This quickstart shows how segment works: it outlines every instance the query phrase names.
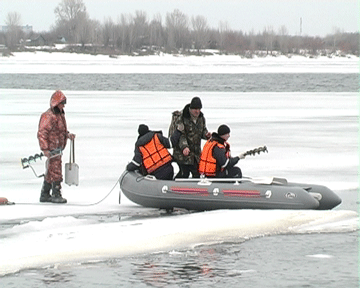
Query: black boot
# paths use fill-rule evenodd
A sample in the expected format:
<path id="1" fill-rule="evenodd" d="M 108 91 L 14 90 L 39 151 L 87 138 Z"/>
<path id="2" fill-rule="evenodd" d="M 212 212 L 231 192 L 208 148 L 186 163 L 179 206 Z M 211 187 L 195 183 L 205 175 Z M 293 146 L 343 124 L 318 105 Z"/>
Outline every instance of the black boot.
<path id="1" fill-rule="evenodd" d="M 62 197 L 61 192 L 61 182 L 59 181 L 57 181 L 52 183 L 52 195 L 51 202 L 54 203 L 67 203 L 67 201 L 66 199 Z"/>
<path id="2" fill-rule="evenodd" d="M 40 202 L 52 202 L 52 197 L 51 199 L 50 191 L 52 187 L 52 185 L 44 180 L 43 185 L 41 191 Z"/>

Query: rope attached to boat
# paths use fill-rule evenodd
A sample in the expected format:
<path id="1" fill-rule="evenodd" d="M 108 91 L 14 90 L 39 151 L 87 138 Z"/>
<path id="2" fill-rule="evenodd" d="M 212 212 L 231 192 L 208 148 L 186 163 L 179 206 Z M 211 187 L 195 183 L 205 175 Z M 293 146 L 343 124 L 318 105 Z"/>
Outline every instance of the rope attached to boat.
<path id="1" fill-rule="evenodd" d="M 110 191 L 100 200 L 94 203 L 86 204 L 75 204 L 67 203 L 66 206 L 94 206 L 99 204 L 105 200 L 105 199 L 109 197 L 109 196 L 114 190 L 118 183 L 120 183 L 122 177 L 121 175 L 114 185 Z M 22 205 L 47 205 L 47 203 L 23 203 L 15 202 L 17 203 L 11 202 L 11 204 Z M 119 192 L 119 204 L 120 202 L 121 192 L 120 194 Z"/>

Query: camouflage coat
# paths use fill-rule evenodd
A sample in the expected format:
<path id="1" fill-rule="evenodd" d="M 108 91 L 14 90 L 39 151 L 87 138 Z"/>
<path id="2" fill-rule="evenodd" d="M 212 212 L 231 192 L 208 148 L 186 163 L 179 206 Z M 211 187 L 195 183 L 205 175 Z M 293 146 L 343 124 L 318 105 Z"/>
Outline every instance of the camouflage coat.
<path id="1" fill-rule="evenodd" d="M 196 159 L 196 163 L 199 163 L 201 152 L 201 139 L 207 140 L 206 135 L 208 131 L 206 127 L 206 122 L 203 113 L 200 114 L 195 124 L 191 117 L 189 109 L 190 105 L 191 104 L 187 104 L 184 108 L 181 115 L 177 120 L 176 125 L 183 124 L 184 126 L 184 132 L 183 130 L 178 144 L 174 148 L 173 152 L 173 156 L 177 163 L 181 164 L 190 165 L 194 165 Z M 187 146 L 190 150 L 190 154 L 187 156 L 183 156 L 183 151 Z"/>
<path id="2" fill-rule="evenodd" d="M 50 151 L 59 148 L 62 150 L 65 148 L 68 137 L 69 132 L 67 130 L 67 126 L 64 112 L 59 110 L 58 106 L 62 101 L 66 100 L 65 95 L 60 91 L 56 91 L 52 96 L 50 102 L 50 107 L 47 111 L 42 114 L 40 118 L 37 136 L 39 143 L 40 149 L 43 151 Z M 45 176 L 45 180 L 49 183 L 56 181 L 62 181 L 62 167 L 61 156 L 60 156 L 49 159 L 46 164 L 47 166 L 47 171 Z"/>

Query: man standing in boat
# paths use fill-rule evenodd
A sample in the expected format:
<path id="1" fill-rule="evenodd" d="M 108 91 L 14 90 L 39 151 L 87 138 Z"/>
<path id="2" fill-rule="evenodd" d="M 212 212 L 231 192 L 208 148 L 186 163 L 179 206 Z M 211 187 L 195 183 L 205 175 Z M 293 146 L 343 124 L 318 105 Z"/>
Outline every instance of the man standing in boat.
<path id="1" fill-rule="evenodd" d="M 172 164 L 173 159 L 167 148 L 171 148 L 178 143 L 181 133 L 179 130 L 183 128 L 182 126 L 178 126 L 174 133 L 169 139 L 163 136 L 161 131 L 150 131 L 147 125 L 141 124 L 138 129 L 138 138 L 135 144 L 134 156 L 131 162 L 127 165 L 126 170 L 131 171 L 139 170 L 144 175 L 148 174 L 153 175 L 158 179 L 167 180 L 173 180 L 174 170 Z"/>
<path id="2" fill-rule="evenodd" d="M 181 135 L 178 145 L 175 146 L 173 152 L 174 159 L 178 163 L 180 171 L 176 176 L 176 178 L 188 178 L 191 172 L 193 178 L 199 178 L 198 165 L 200 159 L 201 149 L 201 139 L 208 140 L 212 134 L 207 129 L 204 115 L 201 111 L 202 107 L 202 103 L 199 97 L 194 97 L 189 104 L 186 105 L 179 116 L 176 121 L 176 125 L 184 125 L 184 130 Z"/>
<path id="3" fill-rule="evenodd" d="M 68 201 L 61 196 L 61 182 L 63 181 L 62 170 L 62 162 L 61 158 L 62 152 L 65 148 L 68 139 L 72 140 L 75 138 L 75 134 L 68 133 L 64 109 L 66 102 L 66 97 L 59 89 L 52 94 L 50 101 L 50 108 L 45 112 L 41 116 L 39 124 L 37 136 L 40 148 L 45 156 L 48 158 L 46 162 L 46 171 L 43 184 L 41 191 L 40 202 L 65 203 Z M 52 197 L 50 194 L 50 190 L 52 190 Z"/>
<path id="4" fill-rule="evenodd" d="M 200 159 L 199 168 L 199 174 L 207 177 L 226 178 L 242 178 L 242 173 L 240 168 L 235 166 L 240 159 L 244 159 L 246 155 L 242 154 L 235 157 L 231 157 L 230 150 L 230 145 L 227 141 L 230 136 L 230 128 L 226 125 L 223 124 L 218 127 L 217 133 L 213 133 L 211 138 L 207 141 L 203 148 Z"/>

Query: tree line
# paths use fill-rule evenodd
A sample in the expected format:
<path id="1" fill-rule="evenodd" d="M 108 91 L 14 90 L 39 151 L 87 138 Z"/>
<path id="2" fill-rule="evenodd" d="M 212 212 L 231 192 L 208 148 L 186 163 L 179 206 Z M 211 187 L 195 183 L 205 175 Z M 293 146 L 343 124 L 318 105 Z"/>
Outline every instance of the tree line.
<path id="1" fill-rule="evenodd" d="M 291 54 L 330 55 L 335 53 L 344 55 L 351 54 L 359 56 L 359 33 L 344 33 L 339 29 L 335 29 L 334 33 L 325 37 L 316 37 L 297 35 L 290 35 L 286 26 L 282 26 L 276 31 L 273 26 L 267 26 L 260 32 L 251 31 L 246 33 L 242 31 L 236 31 L 231 29 L 227 22 L 220 22 L 218 28 L 211 28 L 206 18 L 200 15 L 189 17 L 178 9 L 166 14 L 164 22 L 160 14 L 155 14 L 151 20 L 144 11 L 137 11 L 133 14 L 121 14 L 115 23 L 111 17 L 104 19 L 102 23 L 90 18 L 83 0 L 62 0 L 54 10 L 55 22 L 50 31 L 25 33 L 21 28 L 21 16 L 16 12 L 9 13 L 6 19 L 7 31 L 0 32 L 0 44 L 5 45 L 11 51 L 27 50 L 32 45 L 39 45 L 40 36 L 42 46 L 51 46 L 55 44 L 64 42 L 68 44 L 68 49 L 75 51 L 91 53 L 141 55 L 161 52 L 204 55 L 208 49 L 218 50 L 223 54 L 236 54 L 251 57 L 255 54 Z"/>

